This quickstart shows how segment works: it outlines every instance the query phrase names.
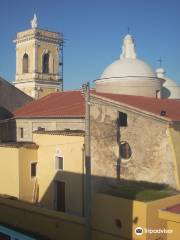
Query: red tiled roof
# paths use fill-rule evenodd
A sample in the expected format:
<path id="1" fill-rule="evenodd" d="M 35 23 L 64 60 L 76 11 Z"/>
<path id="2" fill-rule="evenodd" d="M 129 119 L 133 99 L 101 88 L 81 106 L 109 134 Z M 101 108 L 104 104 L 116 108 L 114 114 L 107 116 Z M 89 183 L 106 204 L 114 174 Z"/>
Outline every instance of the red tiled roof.
<path id="1" fill-rule="evenodd" d="M 79 91 L 67 91 L 61 92 L 52 93 L 38 100 L 32 102 L 15 111 L 12 115 L 16 118 L 21 117 L 21 118 L 26 117 L 84 117 L 85 113 L 85 107 L 83 94 Z M 135 96 L 103 93 L 98 93 L 93 90 L 92 89 L 91 93 L 98 97 L 102 97 L 109 101 L 114 101 L 118 103 L 128 105 L 131 109 L 132 107 L 138 110 L 147 112 L 151 114 L 155 114 L 155 115 L 160 117 L 161 111 L 165 111 L 166 115 L 162 117 L 168 119 L 166 120 L 180 121 L 180 100 L 166 99 L 158 99 L 150 97 Z"/>
<path id="2" fill-rule="evenodd" d="M 160 116 L 161 111 L 165 111 L 166 115 L 162 117 L 175 121 L 180 121 L 180 100 L 170 99 L 158 99 L 151 97 L 136 96 L 128 95 L 111 94 L 105 93 L 94 93 L 95 95 L 112 100 L 119 103 L 125 104 L 138 109 Z"/>
<path id="3" fill-rule="evenodd" d="M 165 209 L 167 211 L 174 213 L 180 214 L 180 204 L 178 204 L 173 206 L 172 206 Z"/>
<path id="4" fill-rule="evenodd" d="M 13 113 L 13 116 L 18 118 L 19 117 L 59 117 L 63 116 L 63 117 L 67 116 L 78 117 L 84 116 L 85 113 L 84 100 L 83 94 L 79 91 L 66 91 L 64 92 L 60 92 L 52 93 L 44 97 L 24 106 Z"/>

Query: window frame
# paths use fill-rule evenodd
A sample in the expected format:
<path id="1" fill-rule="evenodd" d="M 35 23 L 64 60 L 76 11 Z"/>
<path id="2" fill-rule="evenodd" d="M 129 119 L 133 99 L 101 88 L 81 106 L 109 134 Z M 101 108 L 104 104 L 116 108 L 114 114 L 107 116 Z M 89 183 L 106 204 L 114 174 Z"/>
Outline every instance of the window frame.
<path id="1" fill-rule="evenodd" d="M 37 178 L 37 161 L 30 161 L 30 179 L 32 180 Z M 34 176 L 32 176 L 32 166 L 34 163 L 36 167 L 35 170 L 36 175 Z"/>
<path id="2" fill-rule="evenodd" d="M 56 172 L 59 171 L 64 171 L 64 157 L 61 155 L 56 154 L 55 156 L 55 160 L 54 167 Z M 62 168 L 58 168 L 56 167 L 57 163 L 56 165 L 57 159 L 58 158 L 62 158 Z M 59 161 L 58 164 L 59 166 Z"/>

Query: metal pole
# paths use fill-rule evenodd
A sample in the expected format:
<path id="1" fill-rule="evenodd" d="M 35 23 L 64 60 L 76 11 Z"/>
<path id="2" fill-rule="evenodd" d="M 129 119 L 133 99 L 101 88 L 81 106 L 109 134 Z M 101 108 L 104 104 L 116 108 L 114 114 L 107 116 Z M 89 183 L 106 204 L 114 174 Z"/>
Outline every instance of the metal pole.
<path id="1" fill-rule="evenodd" d="M 62 76 L 62 92 L 64 89 L 64 82 L 63 81 L 64 81 L 63 77 L 64 79 L 63 73 L 64 75 L 64 67 L 63 62 L 64 58 L 64 54 L 63 49 L 64 51 L 63 46 L 63 41 L 62 43 L 61 48 L 61 52 L 62 56 L 61 54 L 62 60 L 61 58 L 62 63 L 62 67 L 61 72 Z"/>
<path id="2" fill-rule="evenodd" d="M 86 171 L 85 180 L 85 212 L 86 224 L 85 239 L 87 240 L 91 240 L 91 165 L 90 138 L 90 99 L 89 82 L 85 84 L 83 84 L 83 89 L 85 100 L 85 167 Z"/>

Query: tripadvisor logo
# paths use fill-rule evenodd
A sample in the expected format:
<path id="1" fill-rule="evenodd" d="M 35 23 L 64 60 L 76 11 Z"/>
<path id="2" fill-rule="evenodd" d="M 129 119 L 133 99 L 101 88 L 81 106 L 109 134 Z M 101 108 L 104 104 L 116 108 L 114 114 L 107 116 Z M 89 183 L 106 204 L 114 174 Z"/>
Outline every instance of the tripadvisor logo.
<path id="1" fill-rule="evenodd" d="M 138 235 L 142 235 L 143 233 L 143 228 L 139 227 L 138 226 L 135 230 L 135 234 Z"/>

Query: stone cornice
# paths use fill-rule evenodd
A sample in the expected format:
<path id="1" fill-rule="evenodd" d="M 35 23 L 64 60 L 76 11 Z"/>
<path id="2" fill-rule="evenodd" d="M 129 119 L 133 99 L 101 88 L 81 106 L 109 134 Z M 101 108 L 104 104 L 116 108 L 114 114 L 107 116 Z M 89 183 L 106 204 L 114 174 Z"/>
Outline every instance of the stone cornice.
<path id="1" fill-rule="evenodd" d="M 17 44 L 24 43 L 22 42 L 27 42 L 33 40 L 37 40 L 42 42 L 42 41 L 44 42 L 51 43 L 59 45 L 62 41 L 59 39 L 50 38 L 46 37 L 36 37 L 35 35 L 31 35 L 31 36 L 18 39 L 17 38 L 14 42 Z"/>

